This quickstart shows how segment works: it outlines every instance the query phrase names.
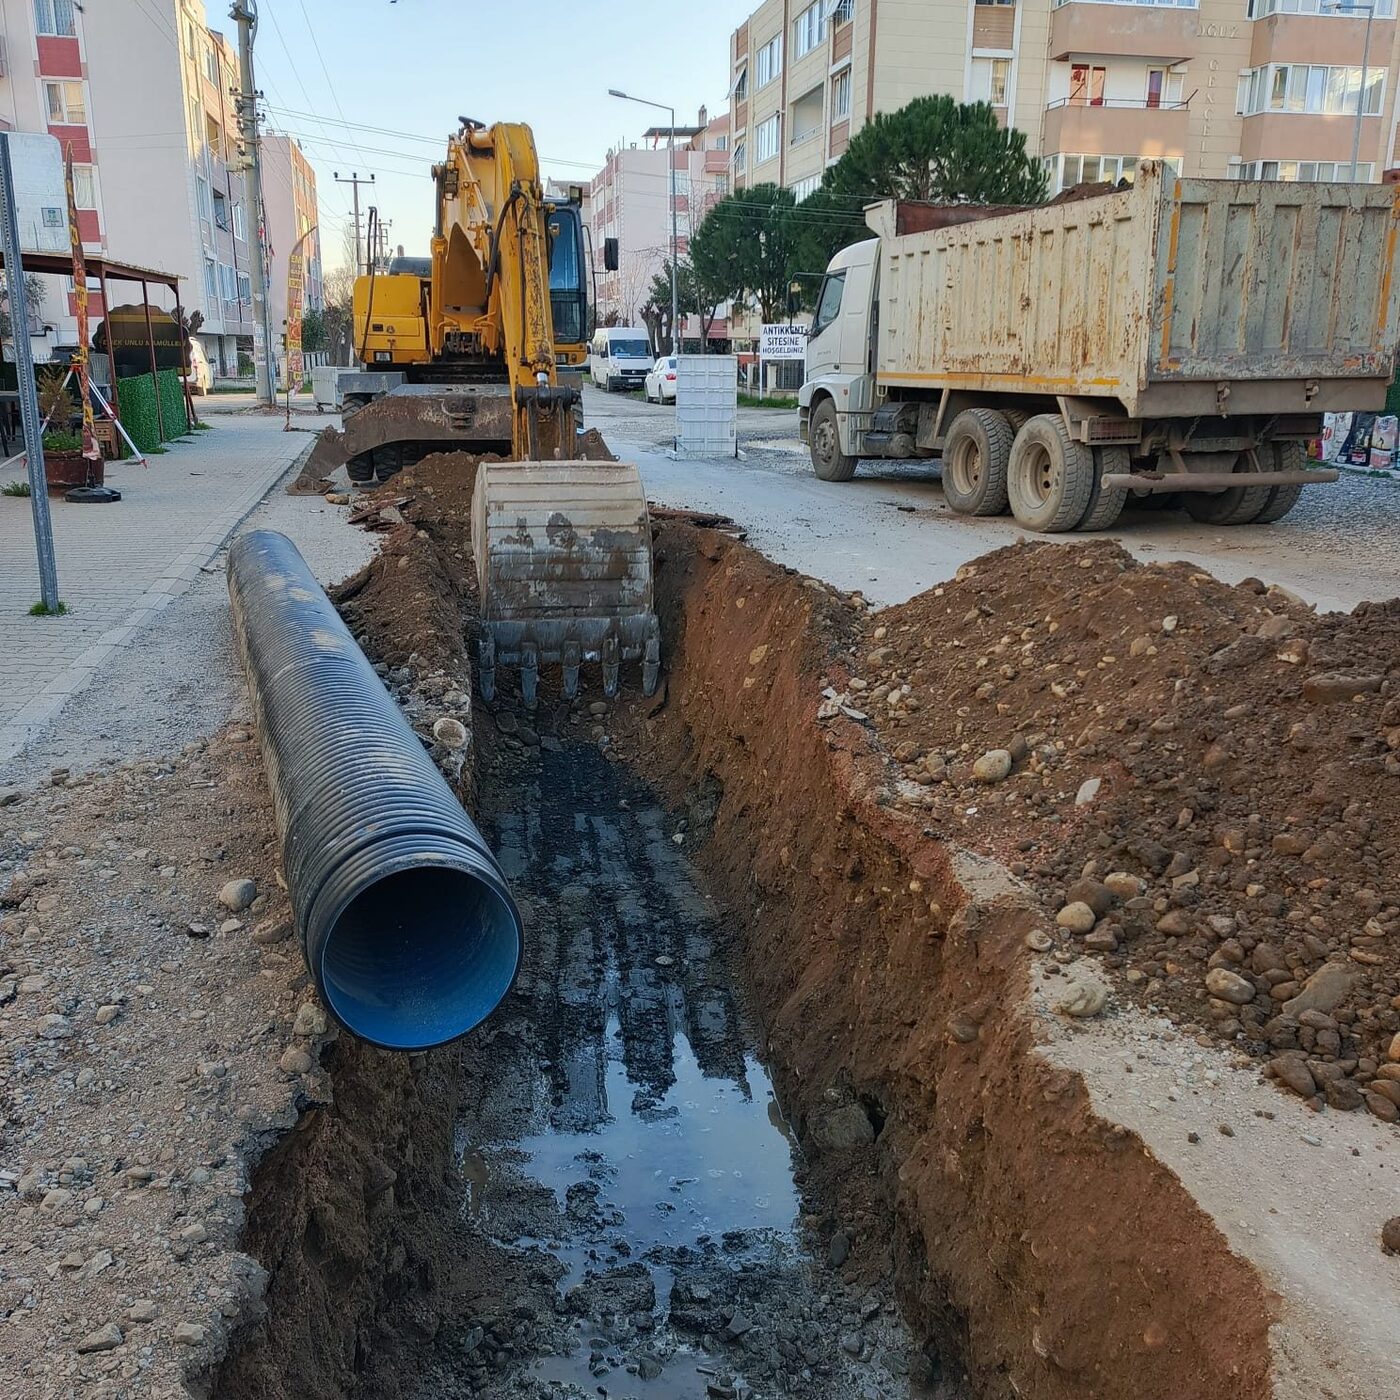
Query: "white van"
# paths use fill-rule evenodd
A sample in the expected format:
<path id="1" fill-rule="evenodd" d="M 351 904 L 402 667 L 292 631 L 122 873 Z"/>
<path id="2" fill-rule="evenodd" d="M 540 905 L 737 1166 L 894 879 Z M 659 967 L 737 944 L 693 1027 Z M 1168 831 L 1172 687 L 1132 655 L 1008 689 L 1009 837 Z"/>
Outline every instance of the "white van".
<path id="1" fill-rule="evenodd" d="M 200 395 L 208 394 L 213 388 L 213 373 L 203 346 L 197 339 L 190 338 L 188 342 L 188 353 L 189 365 L 188 384 L 192 393 Z"/>
<path id="2" fill-rule="evenodd" d="M 620 388 L 641 388 L 653 364 L 648 334 L 645 328 L 612 327 L 598 329 L 590 343 L 590 369 L 593 383 L 611 392 Z"/>

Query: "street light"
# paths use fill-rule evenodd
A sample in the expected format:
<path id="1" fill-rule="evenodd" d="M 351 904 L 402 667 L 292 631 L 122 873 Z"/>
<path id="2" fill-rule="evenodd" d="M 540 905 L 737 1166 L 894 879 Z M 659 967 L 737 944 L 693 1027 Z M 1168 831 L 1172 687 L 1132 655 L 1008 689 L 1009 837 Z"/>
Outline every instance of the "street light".
<path id="1" fill-rule="evenodd" d="M 1351 182 L 1356 182 L 1365 103 L 1368 81 L 1369 48 L 1376 5 L 1375 0 L 1333 0 L 1333 3 L 1323 4 L 1322 8 L 1338 14 L 1349 15 L 1365 11 L 1366 24 L 1363 48 L 1363 60 L 1358 94 L 1350 173 Z"/>
<path id="2" fill-rule="evenodd" d="M 671 247 L 670 270 L 672 313 L 672 353 L 680 353 L 680 336 L 678 282 L 678 234 L 676 182 L 674 157 L 675 109 L 669 106 L 633 96 L 616 89 L 608 89 L 609 96 L 666 111 L 670 117 L 668 136 L 669 191 L 671 222 Z"/>

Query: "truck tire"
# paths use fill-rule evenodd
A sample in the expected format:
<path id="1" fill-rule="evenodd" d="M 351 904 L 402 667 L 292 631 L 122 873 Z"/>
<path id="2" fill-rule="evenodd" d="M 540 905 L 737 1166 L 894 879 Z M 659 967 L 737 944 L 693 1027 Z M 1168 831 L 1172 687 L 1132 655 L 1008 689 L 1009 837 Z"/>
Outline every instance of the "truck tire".
<path id="1" fill-rule="evenodd" d="M 1217 526 L 1241 525 L 1254 521 L 1265 507 L 1273 488 L 1240 486 L 1211 494 L 1187 491 L 1184 502 L 1186 511 L 1196 521 Z M 1247 476 L 1255 471 L 1255 459 L 1248 453 L 1240 453 L 1233 470 L 1236 475 Z M 1261 449 L 1261 453 L 1267 453 L 1267 449 Z"/>
<path id="2" fill-rule="evenodd" d="M 954 512 L 965 515 L 992 516 L 1003 514 L 1008 506 L 1007 471 L 1014 434 L 1004 415 L 993 409 L 973 408 L 958 414 L 950 427 L 942 454 L 942 480 L 946 502 Z"/>
<path id="3" fill-rule="evenodd" d="M 815 473 L 820 480 L 838 482 L 849 481 L 854 475 L 858 459 L 847 455 L 841 450 L 837 412 L 833 399 L 824 398 L 812 415 L 809 431 L 810 456 Z"/>
<path id="4" fill-rule="evenodd" d="M 1304 489 L 1302 484 L 1275 486 L 1270 491 L 1264 507 L 1254 519 L 1254 523 L 1269 524 L 1283 518 L 1297 503 Z M 1282 471 L 1304 470 L 1307 466 L 1307 455 L 1303 444 L 1299 442 L 1281 442 L 1268 445 L 1272 454 L 1274 469 Z"/>
<path id="5" fill-rule="evenodd" d="M 1127 488 L 1111 488 L 1106 490 L 1101 487 L 1101 476 L 1107 473 L 1127 473 L 1131 466 L 1131 458 L 1126 446 L 1103 446 L 1091 449 L 1094 461 L 1093 482 L 1089 503 L 1083 517 L 1075 528 L 1079 531 L 1097 531 L 1109 529 L 1116 523 L 1126 504 L 1128 493 Z"/>
<path id="6" fill-rule="evenodd" d="M 1073 529 L 1086 514 L 1094 484 L 1094 458 L 1088 447 L 1071 439 L 1059 415 L 1045 414 L 1030 418 L 1017 435 L 1012 448 L 1008 472 L 1008 496 L 1013 515 L 1024 528 L 1039 533 L 1057 533 Z"/>
<path id="7" fill-rule="evenodd" d="M 1029 419 L 1032 415 L 1027 410 L 1016 408 L 1000 410 L 1010 426 L 1014 437 Z"/>

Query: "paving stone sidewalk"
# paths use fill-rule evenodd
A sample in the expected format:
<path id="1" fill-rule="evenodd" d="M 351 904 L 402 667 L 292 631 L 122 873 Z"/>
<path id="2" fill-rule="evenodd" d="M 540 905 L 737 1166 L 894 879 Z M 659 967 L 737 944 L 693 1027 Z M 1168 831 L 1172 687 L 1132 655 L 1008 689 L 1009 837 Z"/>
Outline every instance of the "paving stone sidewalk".
<path id="1" fill-rule="evenodd" d="M 60 595 L 70 612 L 61 618 L 34 618 L 27 614 L 40 595 L 29 499 L 0 495 L 0 762 L 12 756 L 56 715 L 70 696 L 90 685 L 96 671 L 116 648 L 130 645 L 141 629 L 159 618 L 172 599 L 186 591 L 231 532 L 313 440 L 307 432 L 284 432 L 282 419 L 219 412 L 212 430 L 150 459 L 150 465 L 110 463 L 106 480 L 124 493 L 121 503 L 104 506 L 72 506 L 59 497 L 51 500 Z"/>

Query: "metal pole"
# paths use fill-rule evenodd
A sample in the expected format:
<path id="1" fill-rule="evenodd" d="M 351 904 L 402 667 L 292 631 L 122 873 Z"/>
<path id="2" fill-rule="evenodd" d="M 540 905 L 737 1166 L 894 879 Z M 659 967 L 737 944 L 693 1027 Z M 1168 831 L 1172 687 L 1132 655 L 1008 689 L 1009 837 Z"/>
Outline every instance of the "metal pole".
<path id="1" fill-rule="evenodd" d="M 109 374 L 111 390 L 111 401 L 114 420 L 119 420 L 120 412 L 120 403 L 114 350 L 111 339 L 110 311 L 112 304 L 109 292 L 105 259 L 98 264 L 98 274 L 103 305 L 103 313 L 109 365 Z"/>
<path id="2" fill-rule="evenodd" d="M 254 85 L 253 48 L 257 25 L 255 0 L 237 0 L 230 13 L 238 25 L 241 94 L 238 105 L 247 157 L 244 168 L 246 194 L 254 226 L 251 262 L 251 276 L 254 311 L 254 352 L 257 397 L 265 407 L 276 408 L 273 363 L 275 356 L 270 324 L 270 287 L 264 238 L 266 226 L 263 210 L 260 141 L 257 107 L 258 95 Z"/>
<path id="3" fill-rule="evenodd" d="M 681 351 L 681 337 L 679 315 L 678 284 L 678 237 L 677 186 L 674 156 L 675 112 L 672 106 L 668 109 L 670 116 L 670 126 L 668 134 L 668 161 L 670 169 L 671 257 L 671 289 L 673 340 L 672 355 L 678 355 Z"/>
<path id="4" fill-rule="evenodd" d="M 9 139 L 8 135 L 0 132 L 0 237 L 2 241 L 12 326 L 19 396 L 38 561 L 41 600 L 47 612 L 57 613 L 59 605 L 57 576 L 32 348 L 29 337 L 28 313 Z"/>
<path id="5" fill-rule="evenodd" d="M 359 189 L 361 184 L 376 184 L 376 177 L 374 173 L 367 179 L 362 179 L 355 170 L 350 178 L 341 178 L 337 172 L 333 172 L 334 182 L 353 185 L 353 216 L 355 236 L 355 273 L 357 278 L 367 272 L 369 262 L 373 260 L 375 250 L 366 245 L 364 250 L 365 258 L 361 259 L 361 211 Z"/>
<path id="6" fill-rule="evenodd" d="M 167 440 L 159 391 L 159 382 L 152 321 L 150 309 L 148 285 L 143 279 L 140 284 L 142 289 L 145 318 L 148 335 L 148 348 L 155 400 L 158 435 L 162 444 Z"/>
<path id="7" fill-rule="evenodd" d="M 1351 165 L 1351 182 L 1356 182 L 1358 174 L 1358 162 L 1362 133 L 1364 110 L 1368 79 L 1369 48 L 1375 7 L 1373 3 L 1366 7 L 1366 23 L 1363 50 L 1363 61 L 1357 103 L 1357 112 L 1353 142 Z M 1354 5 L 1350 8 L 1362 8 Z"/>

